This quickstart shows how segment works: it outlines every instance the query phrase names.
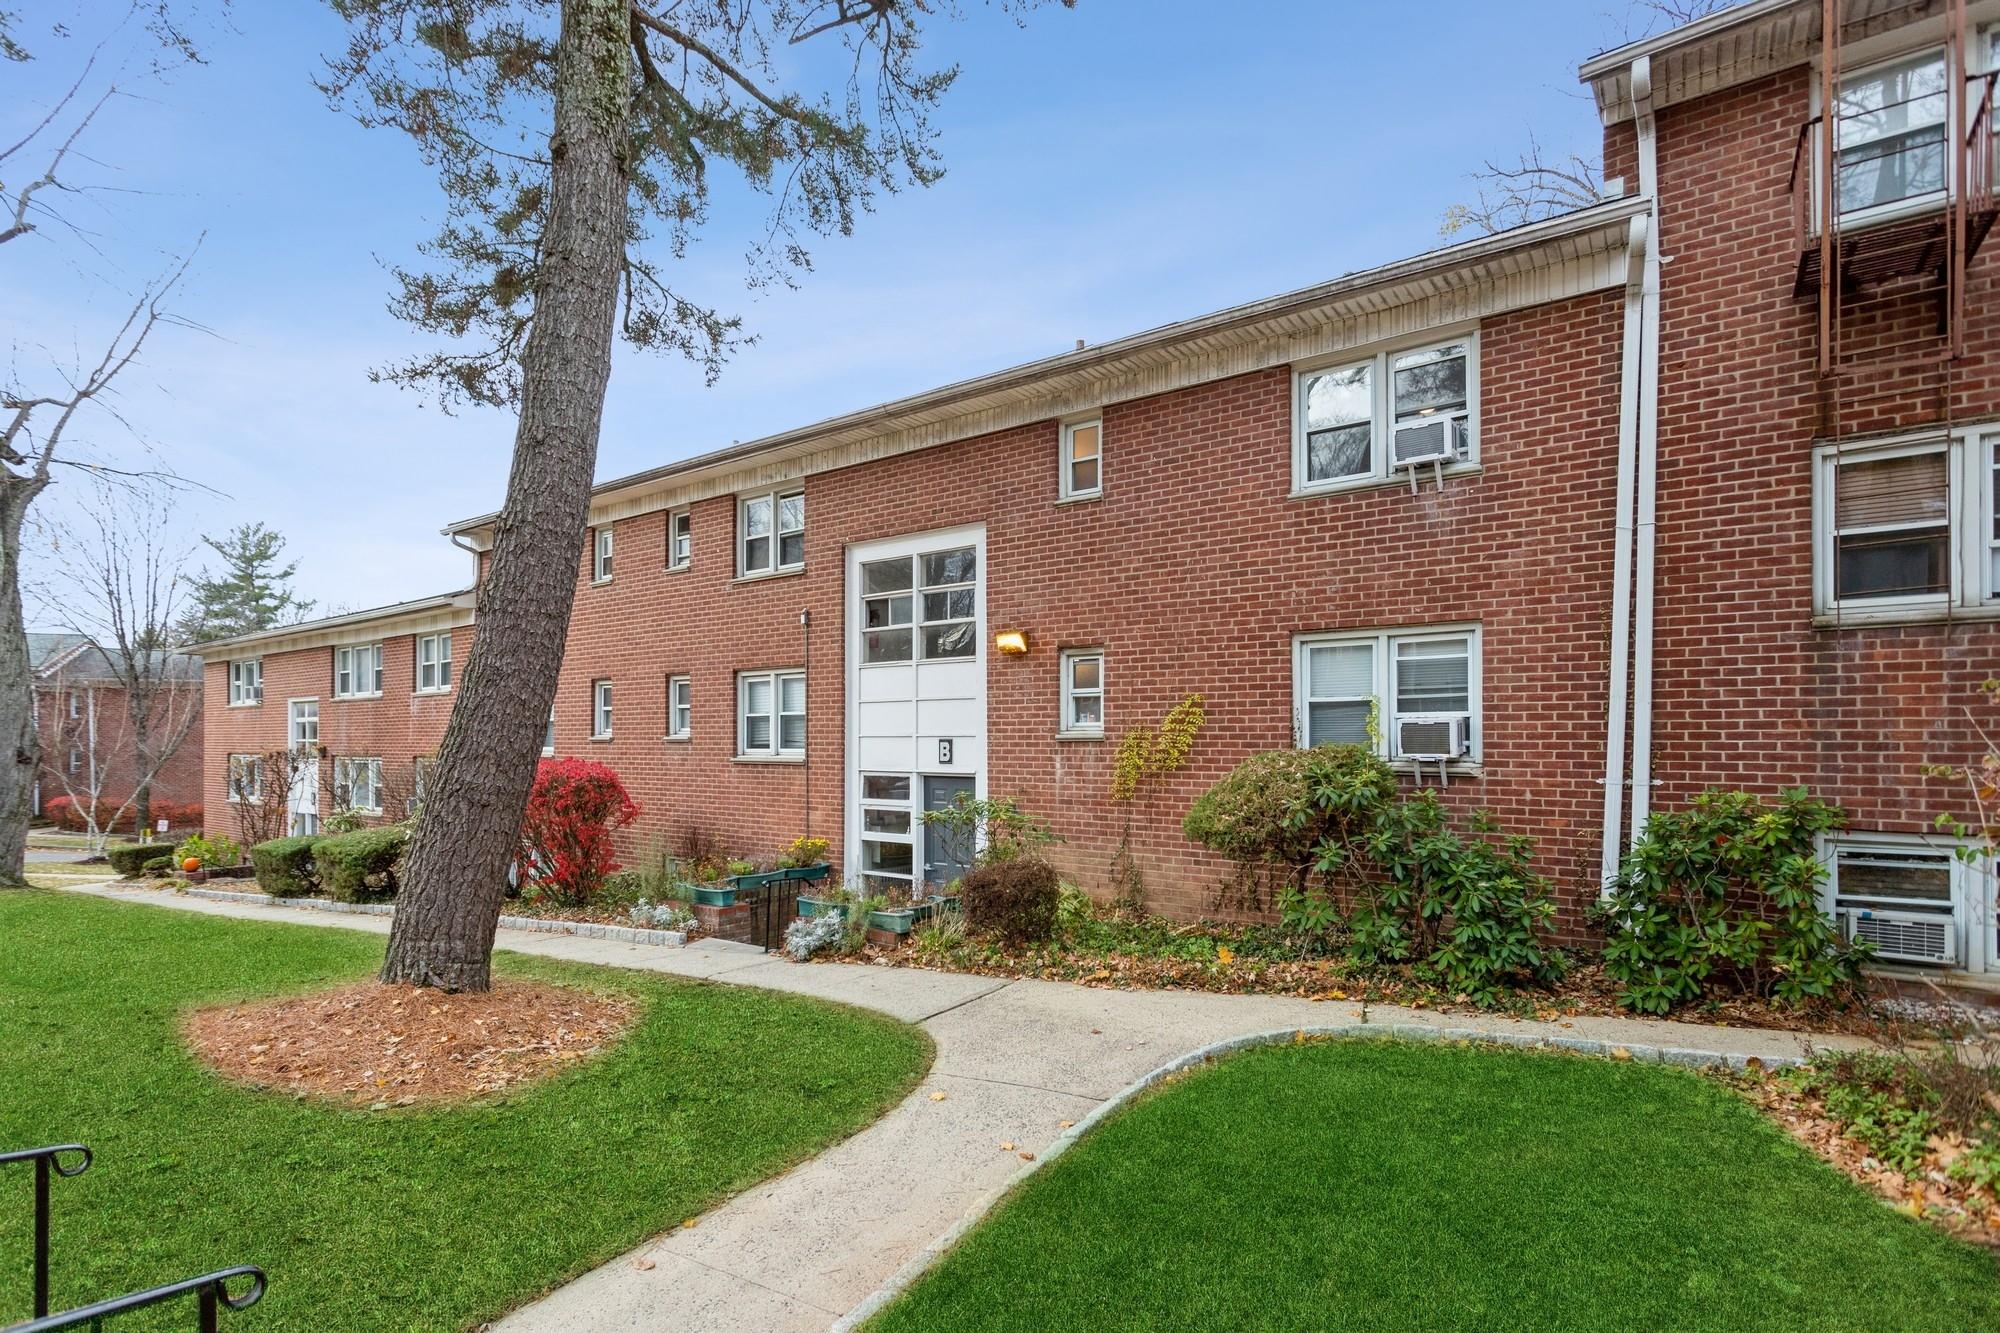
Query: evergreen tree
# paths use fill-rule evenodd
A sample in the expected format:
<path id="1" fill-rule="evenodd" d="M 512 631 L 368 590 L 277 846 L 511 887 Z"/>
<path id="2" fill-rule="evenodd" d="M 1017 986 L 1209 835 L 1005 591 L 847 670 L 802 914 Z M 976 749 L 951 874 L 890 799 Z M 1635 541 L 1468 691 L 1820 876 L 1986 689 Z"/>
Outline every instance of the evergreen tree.
<path id="1" fill-rule="evenodd" d="M 314 603 L 297 597 L 290 586 L 298 565 L 295 561 L 278 566 L 286 542 L 282 534 L 258 522 L 238 526 L 221 539 L 206 535 L 202 541 L 224 562 L 220 573 L 206 570 L 192 581 L 192 603 L 181 623 L 183 640 L 196 643 L 248 633 L 299 620 L 313 609 Z"/>

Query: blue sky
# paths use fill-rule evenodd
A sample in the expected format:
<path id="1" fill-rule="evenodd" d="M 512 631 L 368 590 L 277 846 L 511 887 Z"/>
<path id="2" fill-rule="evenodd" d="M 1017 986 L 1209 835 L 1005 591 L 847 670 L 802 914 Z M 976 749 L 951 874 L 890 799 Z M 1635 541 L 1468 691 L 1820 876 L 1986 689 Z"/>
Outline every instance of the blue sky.
<path id="1" fill-rule="evenodd" d="M 1626 36 L 1622 0 L 1386 5 L 1089 0 L 1011 20 L 968 0 L 964 23 L 935 27 L 934 56 L 965 68 L 937 119 L 949 174 L 935 187 L 884 197 L 851 238 L 820 239 L 798 289 L 744 290 L 741 258 L 756 219 L 725 209 L 676 276 L 695 295 L 743 315 L 760 342 L 738 354 L 712 389 L 686 364 L 621 351 L 610 388 L 598 476 L 615 476 L 964 377 L 1382 263 L 1439 244 L 1438 221 L 1484 158 L 1510 157 L 1533 130 L 1547 150 L 1595 153 L 1599 130 L 1574 77 L 1578 61 Z M 439 192 L 400 134 L 365 130 L 328 108 L 309 80 L 343 28 L 324 6 L 302 0 L 239 0 L 229 28 L 209 31 L 208 61 L 111 108 L 92 138 L 92 179 L 129 191 L 74 200 L 70 215 L 89 235 L 47 234 L 8 246 L 0 270 L 0 328 L 25 371 L 86 349 L 141 281 L 206 232 L 176 311 L 207 331 L 165 330 L 121 391 L 120 414 L 182 473 L 222 493 L 183 497 L 176 520 L 190 537 L 256 518 L 288 534 L 303 592 L 329 608 L 358 608 L 463 585 L 470 566 L 437 532 L 443 523 L 498 506 L 511 447 L 512 417 L 489 410 L 446 416 L 418 393 L 368 382 L 367 370 L 425 345 L 387 313 L 385 261 L 406 260 L 439 219 Z M 23 131 L 73 77 L 79 43 L 38 43 L 46 58 L 6 69 L 0 131 Z M 30 39 L 64 17 L 83 35 L 108 4 L 15 0 Z M 107 459 L 133 456 L 133 438 L 100 417 L 94 442 Z"/>

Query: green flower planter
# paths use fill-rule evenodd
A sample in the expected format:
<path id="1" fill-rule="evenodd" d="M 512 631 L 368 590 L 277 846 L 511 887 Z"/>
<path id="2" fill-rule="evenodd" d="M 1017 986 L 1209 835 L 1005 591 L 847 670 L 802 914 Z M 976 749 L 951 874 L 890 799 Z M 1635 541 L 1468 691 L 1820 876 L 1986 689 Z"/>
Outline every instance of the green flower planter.
<path id="1" fill-rule="evenodd" d="M 694 890 L 696 904 L 716 907 L 727 907 L 736 905 L 737 889 L 733 886 L 709 887 L 697 886 Z"/>
<path id="2" fill-rule="evenodd" d="M 809 896 L 801 895 L 797 899 L 798 915 L 802 918 L 811 918 L 823 915 L 842 916 L 844 912 L 844 905 L 834 900 L 813 898 Z"/>
<path id="3" fill-rule="evenodd" d="M 906 909 L 876 910 L 870 912 L 868 925 L 872 928 L 888 931 L 899 935 L 908 934 L 912 928 L 917 918 L 917 909 L 913 908 Z"/>

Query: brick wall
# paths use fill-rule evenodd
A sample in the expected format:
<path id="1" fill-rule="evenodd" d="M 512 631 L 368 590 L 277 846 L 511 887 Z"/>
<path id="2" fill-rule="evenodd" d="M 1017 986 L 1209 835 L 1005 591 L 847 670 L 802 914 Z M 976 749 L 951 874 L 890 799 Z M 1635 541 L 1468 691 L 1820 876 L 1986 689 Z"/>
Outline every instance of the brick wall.
<path id="1" fill-rule="evenodd" d="M 99 802 L 106 816 L 133 793 L 138 779 L 125 690 L 113 684 L 67 682 L 56 686 L 36 686 L 36 721 L 44 759 L 39 791 L 44 809 L 49 801 L 70 794 L 64 785 L 65 776 L 83 800 L 89 780 L 90 745 L 86 714 L 72 721 L 68 714 L 68 695 L 94 696 L 98 720 L 97 757 L 102 773 Z M 152 801 L 183 804 L 201 801 L 203 785 L 203 721 L 196 716 L 179 746 L 156 772 L 151 785 Z M 200 708 L 201 702 L 179 694 L 170 699 L 163 693 L 154 697 L 154 734 L 177 726 L 190 706 Z M 71 749 L 79 750 L 86 768 L 81 774 L 65 775 Z M 197 690 L 191 682 L 182 689 Z"/>

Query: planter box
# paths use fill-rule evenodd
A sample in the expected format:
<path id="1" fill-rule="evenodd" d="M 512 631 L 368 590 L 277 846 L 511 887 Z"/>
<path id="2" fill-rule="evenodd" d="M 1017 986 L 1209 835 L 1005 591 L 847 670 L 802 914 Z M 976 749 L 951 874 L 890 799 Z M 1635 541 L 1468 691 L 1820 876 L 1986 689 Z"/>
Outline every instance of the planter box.
<path id="1" fill-rule="evenodd" d="M 909 933 L 918 917 L 918 908 L 875 910 L 870 912 L 868 923 L 871 928 L 899 935 L 904 935 Z"/>
<path id="2" fill-rule="evenodd" d="M 799 918 L 811 918 L 826 914 L 838 917 L 844 915 L 844 905 L 833 900 L 816 898 L 800 894 L 797 901 L 798 913 Z"/>
<path id="3" fill-rule="evenodd" d="M 736 905 L 737 889 L 734 885 L 716 887 L 697 886 L 694 890 L 695 900 L 698 905 L 714 907 L 730 907 Z"/>

